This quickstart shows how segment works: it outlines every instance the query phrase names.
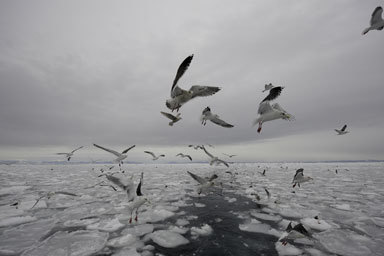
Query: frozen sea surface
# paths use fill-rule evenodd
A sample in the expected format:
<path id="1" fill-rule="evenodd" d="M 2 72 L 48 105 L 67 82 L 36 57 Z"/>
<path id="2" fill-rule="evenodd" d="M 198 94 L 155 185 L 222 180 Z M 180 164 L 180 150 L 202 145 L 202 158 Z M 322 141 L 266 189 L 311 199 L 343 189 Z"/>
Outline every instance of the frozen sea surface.
<path id="1" fill-rule="evenodd" d="M 147 165 L 124 165 L 125 173 L 119 176 L 128 180 L 133 174 L 135 184 L 139 181 L 140 173 L 144 171 L 144 182 L 142 190 L 150 202 L 140 208 L 137 221 L 129 223 L 130 215 L 126 193 L 114 190 L 110 187 L 97 185 L 106 177 L 98 177 L 100 165 L 68 165 L 64 166 L 34 165 L 0 166 L 0 255 L 213 255 L 382 255 L 384 248 L 384 163 L 284 163 L 258 164 L 232 164 L 229 168 L 212 167 L 207 164 Z M 310 231 L 311 237 L 289 240 L 286 246 L 279 241 L 290 221 L 294 224 L 301 223 Z M 204 194 L 196 195 L 197 183 L 187 174 L 188 170 L 206 178 L 217 173 L 216 187 Z M 303 167 L 306 176 L 310 176 L 315 179 L 293 189 L 291 182 L 296 169 Z M 266 166 L 270 167 L 264 176 L 260 174 Z M 64 193 L 46 194 L 60 191 L 78 195 L 72 196 Z M 270 192 L 268 197 L 265 188 Z"/>

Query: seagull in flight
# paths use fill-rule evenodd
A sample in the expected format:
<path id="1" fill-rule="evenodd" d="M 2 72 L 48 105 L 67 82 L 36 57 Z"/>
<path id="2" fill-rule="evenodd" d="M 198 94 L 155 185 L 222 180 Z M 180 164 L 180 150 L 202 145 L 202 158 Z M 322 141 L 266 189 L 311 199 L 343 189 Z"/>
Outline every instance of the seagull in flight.
<path id="1" fill-rule="evenodd" d="M 228 123 L 227 123 L 221 119 L 220 119 L 218 115 L 214 114 L 211 113 L 211 109 L 208 107 L 207 107 L 203 110 L 202 115 L 200 119 L 201 119 L 203 125 L 205 126 L 207 121 L 208 120 L 220 126 L 227 128 L 231 128 L 234 126 Z"/>
<path id="2" fill-rule="evenodd" d="M 68 153 L 55 153 L 58 155 L 65 155 L 65 156 L 67 159 L 67 161 L 70 161 L 71 157 L 73 156 L 74 152 L 84 147 L 85 146 L 80 146 L 79 148 L 75 149 L 72 151 Z"/>
<path id="3" fill-rule="evenodd" d="M 314 179 L 308 176 L 304 176 L 303 172 L 304 170 L 305 169 L 301 168 L 297 170 L 295 175 L 294 176 L 292 183 L 294 183 L 293 187 L 295 187 L 297 184 L 300 188 L 300 183 L 302 183 L 306 182 L 310 180 L 312 180 Z"/>
<path id="4" fill-rule="evenodd" d="M 335 130 L 338 134 L 336 135 L 343 135 L 348 133 L 350 131 L 346 131 L 347 125 L 344 125 L 340 130 L 336 129 Z"/>
<path id="5" fill-rule="evenodd" d="M 150 154 L 153 158 L 152 160 L 154 160 L 154 161 L 159 159 L 161 157 L 166 157 L 164 156 L 166 155 L 162 154 L 158 156 L 157 156 L 152 152 L 148 151 L 144 151 L 144 153 Z"/>
<path id="6" fill-rule="evenodd" d="M 270 90 L 269 88 L 269 92 L 268 96 L 263 99 L 262 102 L 269 101 L 271 101 L 277 98 L 281 93 L 284 88 L 283 86 L 279 86 L 275 87 L 273 86 Z"/>
<path id="7" fill-rule="evenodd" d="M 260 133 L 262 128 L 262 124 L 265 122 L 274 120 L 279 119 L 290 120 L 294 120 L 294 116 L 290 114 L 286 111 L 277 103 L 272 104 L 272 106 L 271 106 L 269 101 L 263 101 L 259 106 L 258 111 L 259 117 L 254 121 L 253 125 L 259 124 L 259 126 L 257 132 Z"/>
<path id="8" fill-rule="evenodd" d="M 213 186 L 214 186 L 214 184 L 213 180 L 218 177 L 217 176 L 216 174 L 216 177 L 212 176 L 212 179 L 206 179 L 188 171 L 186 172 L 195 180 L 199 183 L 199 186 L 197 192 L 199 195 L 205 190 Z"/>
<path id="9" fill-rule="evenodd" d="M 235 155 L 231 155 L 223 153 L 223 155 L 224 155 L 230 158 L 237 156 Z"/>
<path id="10" fill-rule="evenodd" d="M 203 145 L 202 148 L 207 155 L 211 158 L 210 163 L 210 165 L 217 164 L 217 165 L 222 164 L 223 164 L 228 167 L 229 167 L 228 163 L 223 160 L 219 159 L 219 158 L 214 156 L 207 151 Z"/>
<path id="11" fill-rule="evenodd" d="M 293 240 L 301 238 L 312 238 L 311 234 L 307 231 L 305 227 L 300 223 L 292 227 L 292 223 L 290 222 L 287 227 L 285 233 L 284 231 L 281 237 L 280 237 L 278 241 L 281 241 L 284 246 L 288 243 L 288 240 Z"/>
<path id="12" fill-rule="evenodd" d="M 61 191 L 51 191 L 47 193 L 38 198 L 34 205 L 31 208 L 31 209 L 35 207 L 40 200 L 45 197 L 48 199 L 49 199 L 53 196 L 59 194 L 67 195 L 72 196 L 79 196 L 77 195 L 69 192 Z"/>
<path id="13" fill-rule="evenodd" d="M 182 119 L 180 116 L 182 114 L 178 113 L 177 114 L 176 116 L 175 116 L 169 113 L 164 112 L 160 111 L 162 112 L 159 112 L 171 120 L 171 122 L 169 122 L 169 126 L 174 126 L 172 125 Z"/>
<path id="14" fill-rule="evenodd" d="M 376 7 L 372 14 L 370 21 L 370 27 L 366 28 L 362 33 L 363 36 L 371 30 L 382 30 L 384 27 L 384 21 L 382 17 L 383 8 L 381 6 L 377 6 L 379 7 Z"/>
<path id="15" fill-rule="evenodd" d="M 192 161 L 192 157 L 190 155 L 186 155 L 182 153 L 179 153 L 175 156 L 180 156 L 184 158 L 189 158 L 190 160 L 191 161 Z"/>
<path id="16" fill-rule="evenodd" d="M 120 153 L 111 149 L 106 148 L 98 145 L 97 144 L 93 144 L 94 146 L 106 151 L 113 154 L 118 157 L 113 161 L 119 164 L 119 166 L 120 168 L 122 163 L 123 165 L 123 160 L 128 157 L 126 153 L 130 150 L 136 146 L 137 145 L 134 145 L 126 149 Z"/>
<path id="17" fill-rule="evenodd" d="M 196 150 L 199 149 L 203 149 L 203 146 L 201 145 L 188 145 L 188 147 L 192 147 Z"/>
<path id="18" fill-rule="evenodd" d="M 178 69 L 172 85 L 171 92 L 171 99 L 166 100 L 166 105 L 170 110 L 174 111 L 176 109 L 178 112 L 180 107 L 192 99 L 196 97 L 200 97 L 209 96 L 214 94 L 221 89 L 218 87 L 207 86 L 193 85 L 188 91 L 181 88 L 177 85 L 178 81 L 183 75 L 188 68 L 193 58 L 193 54 L 185 59 L 180 65 Z"/>

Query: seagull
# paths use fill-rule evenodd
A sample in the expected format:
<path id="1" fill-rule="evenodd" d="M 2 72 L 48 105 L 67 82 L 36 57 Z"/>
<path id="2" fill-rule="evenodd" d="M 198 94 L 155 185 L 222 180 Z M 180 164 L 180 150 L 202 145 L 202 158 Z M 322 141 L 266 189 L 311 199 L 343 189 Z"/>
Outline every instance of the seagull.
<path id="1" fill-rule="evenodd" d="M 384 27 L 384 21 L 382 18 L 383 7 L 379 6 L 377 7 L 376 7 L 372 14 L 370 21 L 370 27 L 366 28 L 362 33 L 363 36 L 371 30 L 382 30 Z"/>
<path id="2" fill-rule="evenodd" d="M 40 200 L 45 197 L 47 197 L 47 199 L 49 199 L 53 196 L 59 194 L 67 195 L 72 196 L 78 196 L 78 195 L 71 193 L 63 191 L 59 191 L 53 192 L 55 191 L 51 191 L 38 198 L 34 205 L 31 208 L 31 209 L 35 207 Z"/>
<path id="3" fill-rule="evenodd" d="M 293 187 L 297 186 L 295 185 L 297 184 L 300 188 L 300 183 L 302 183 L 306 182 L 310 180 L 312 180 L 314 179 L 308 176 L 304 177 L 303 171 L 305 170 L 302 168 L 301 168 L 297 170 L 293 180 L 292 183 L 294 183 Z"/>
<path id="4" fill-rule="evenodd" d="M 209 179 L 205 179 L 199 176 L 188 171 L 187 172 L 193 179 L 197 181 L 200 185 L 197 192 L 200 195 L 203 191 L 204 190 L 209 188 L 213 186 L 214 186 L 214 182 L 213 181 L 211 181 L 216 178 L 214 178 L 211 180 Z"/>
<path id="5" fill-rule="evenodd" d="M 203 149 L 202 145 L 188 145 L 188 147 L 193 147 L 195 150 L 199 149 Z"/>
<path id="6" fill-rule="evenodd" d="M 271 101 L 277 98 L 281 93 L 284 88 L 283 86 L 279 86 L 275 87 L 271 87 L 273 88 L 269 89 L 269 93 L 268 96 L 263 99 L 262 102 L 269 101 Z"/>
<path id="7" fill-rule="evenodd" d="M 203 110 L 201 118 L 202 123 L 205 127 L 206 123 L 206 121 L 209 120 L 214 123 L 220 126 L 227 128 L 231 128 L 234 126 L 230 124 L 229 124 L 224 121 L 220 119 L 218 115 L 214 114 L 211 113 L 211 109 L 208 107 L 207 107 Z"/>
<path id="8" fill-rule="evenodd" d="M 166 100 L 166 105 L 170 110 L 174 111 L 175 109 L 179 112 L 179 108 L 187 102 L 196 97 L 200 97 L 213 95 L 221 89 L 218 87 L 207 86 L 193 85 L 188 91 L 181 88 L 177 85 L 178 81 L 183 75 L 188 68 L 193 58 L 193 54 L 185 59 L 180 65 L 178 69 L 172 85 L 171 92 L 171 99 Z"/>
<path id="9" fill-rule="evenodd" d="M 343 135 L 349 132 L 350 131 L 346 131 L 347 125 L 345 125 L 340 129 L 342 130 L 335 129 L 335 130 L 338 134 L 336 135 Z"/>
<path id="10" fill-rule="evenodd" d="M 74 152 L 84 147 L 85 146 L 80 146 L 80 147 L 68 153 L 55 153 L 58 155 L 65 155 L 65 156 L 67 159 L 67 161 L 70 161 L 71 157 L 73 156 Z"/>
<path id="11" fill-rule="evenodd" d="M 105 148 L 96 144 L 93 144 L 94 146 L 106 151 L 115 155 L 118 157 L 114 160 L 113 161 L 119 164 L 119 166 L 120 168 L 122 163 L 123 165 L 123 160 L 128 157 L 127 156 L 126 153 L 130 150 L 136 146 L 137 145 L 134 145 L 126 149 L 120 153 L 111 149 Z"/>
<path id="12" fill-rule="evenodd" d="M 230 158 L 237 156 L 235 155 L 231 155 L 223 153 L 223 155 L 224 155 Z"/>
<path id="13" fill-rule="evenodd" d="M 257 132 L 260 133 L 262 128 L 262 124 L 267 121 L 277 120 L 275 119 L 293 120 L 294 116 L 290 114 L 286 111 L 277 103 L 275 103 L 271 106 L 269 102 L 270 101 L 262 101 L 264 102 L 260 103 L 258 111 L 259 117 L 254 121 L 253 125 L 259 124 L 259 126 Z"/>
<path id="14" fill-rule="evenodd" d="M 171 122 L 169 122 L 169 126 L 174 126 L 172 125 L 182 119 L 180 116 L 182 114 L 178 113 L 177 114 L 176 116 L 175 116 L 169 113 L 164 112 L 160 111 L 162 112 L 159 112 L 171 120 Z"/>
<path id="15" fill-rule="evenodd" d="M 292 223 L 290 222 L 287 227 L 286 230 L 279 239 L 279 241 L 281 241 L 284 246 L 288 243 L 288 240 L 292 240 L 302 238 L 312 238 L 311 234 L 306 230 L 304 226 L 300 223 L 292 227 Z"/>
<path id="16" fill-rule="evenodd" d="M 229 167 L 228 163 L 222 160 L 217 157 L 214 156 L 207 151 L 203 145 L 202 148 L 207 155 L 211 158 L 210 165 L 213 165 L 214 163 L 218 164 L 218 165 L 222 163 L 223 164 L 228 167 Z"/>
<path id="17" fill-rule="evenodd" d="M 270 84 L 265 84 L 265 89 L 261 92 L 264 92 L 270 90 L 274 87 L 272 84 L 273 83 L 268 83 Z"/>
<path id="18" fill-rule="evenodd" d="M 144 153 L 150 154 L 153 158 L 152 160 L 157 160 L 161 157 L 166 157 L 164 156 L 166 155 L 162 154 L 158 156 L 157 156 L 152 152 L 148 151 L 144 151 Z"/>
<path id="19" fill-rule="evenodd" d="M 175 156 L 180 156 L 184 158 L 186 157 L 190 159 L 190 161 L 192 161 L 192 157 L 190 155 L 186 155 L 182 153 L 179 153 Z"/>

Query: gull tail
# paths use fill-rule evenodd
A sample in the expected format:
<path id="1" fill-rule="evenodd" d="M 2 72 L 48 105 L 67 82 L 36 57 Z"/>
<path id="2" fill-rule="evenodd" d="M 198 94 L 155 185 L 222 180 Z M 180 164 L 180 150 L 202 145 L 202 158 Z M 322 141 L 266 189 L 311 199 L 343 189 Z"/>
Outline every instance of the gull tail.
<path id="1" fill-rule="evenodd" d="M 372 29 L 370 27 L 365 29 L 364 30 L 362 33 L 362 35 L 364 35 L 370 31 Z"/>

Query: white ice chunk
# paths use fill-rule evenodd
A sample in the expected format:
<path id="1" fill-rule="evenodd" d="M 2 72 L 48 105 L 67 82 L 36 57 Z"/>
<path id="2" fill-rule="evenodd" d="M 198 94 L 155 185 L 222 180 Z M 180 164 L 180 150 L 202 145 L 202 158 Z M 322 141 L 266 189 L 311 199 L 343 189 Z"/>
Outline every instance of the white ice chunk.
<path id="1" fill-rule="evenodd" d="M 118 247 L 122 247 L 131 245 L 136 242 L 136 237 L 131 234 L 128 234 L 118 237 L 112 239 L 107 242 L 107 246 L 118 248 Z"/>
<path id="2" fill-rule="evenodd" d="M 119 222 L 120 221 L 116 218 L 112 219 L 105 219 L 100 221 L 100 222 L 88 225 L 87 228 L 89 230 L 97 230 L 109 232 L 113 232 L 118 230 L 124 227 L 125 225 Z"/>
<path id="3" fill-rule="evenodd" d="M 282 218 L 279 216 L 269 214 L 265 214 L 256 212 L 251 212 L 251 215 L 259 219 L 270 221 L 274 221 L 276 222 L 281 220 Z"/>
<path id="4" fill-rule="evenodd" d="M 151 234 L 151 239 L 157 244 L 163 247 L 168 248 L 173 248 L 177 247 L 181 245 L 188 244 L 189 242 L 188 240 L 181 235 L 177 233 L 170 231 L 163 230 L 159 230 Z"/>
<path id="5" fill-rule="evenodd" d="M 175 215 L 175 213 L 164 209 L 156 209 L 151 212 L 152 211 L 147 211 L 142 214 L 140 220 L 142 220 L 143 224 L 145 222 L 153 222 L 151 223 L 162 221 Z"/>
<path id="6" fill-rule="evenodd" d="M 313 218 L 305 218 L 301 220 L 301 223 L 305 225 L 312 229 L 320 231 L 324 231 L 329 229 L 333 227 L 325 221 L 323 220 L 317 220 Z"/>
<path id="7" fill-rule="evenodd" d="M 187 228 L 174 226 L 170 226 L 168 230 L 181 234 L 183 234 L 187 233 L 189 229 Z"/>
<path id="8" fill-rule="evenodd" d="M 113 256 L 141 256 L 136 250 L 136 248 L 125 248 L 121 250 L 116 253 L 113 254 Z"/>
<path id="9" fill-rule="evenodd" d="M 248 232 L 261 233 L 271 235 L 278 237 L 280 237 L 282 233 L 270 227 L 270 225 L 262 223 L 250 223 L 248 224 L 240 224 L 239 227 L 240 230 Z"/>
<path id="10" fill-rule="evenodd" d="M 329 205 L 332 207 L 339 210 L 350 211 L 351 211 L 350 205 L 348 204 L 332 204 L 334 205 Z"/>
<path id="11" fill-rule="evenodd" d="M 152 233 L 154 229 L 154 225 L 152 224 L 140 224 L 122 231 L 122 234 L 131 234 L 139 237 L 149 233 Z"/>
<path id="12" fill-rule="evenodd" d="M 190 222 L 188 220 L 184 219 L 179 219 L 176 221 L 176 225 L 181 226 L 185 226 L 189 224 Z"/>
<path id="13" fill-rule="evenodd" d="M 195 207 L 201 208 L 207 206 L 205 204 L 199 203 L 194 203 Z"/>
<path id="14" fill-rule="evenodd" d="M 303 251 L 288 243 L 285 245 L 284 245 L 279 241 L 275 243 L 275 247 L 277 251 L 280 256 L 293 255 L 300 255 L 304 252 Z"/>
<path id="15" fill-rule="evenodd" d="M 209 236 L 213 231 L 212 227 L 207 224 L 205 224 L 200 228 L 196 227 L 192 227 L 191 230 L 191 234 L 194 236 Z"/>
<path id="16" fill-rule="evenodd" d="M 69 255 L 74 256 L 86 256 L 91 255 L 101 250 L 105 245 L 107 241 L 108 237 L 108 233 L 101 232 L 97 231 L 77 231 L 72 233 L 64 232 L 58 232 L 56 233 L 48 239 L 43 241 L 36 247 L 32 249 L 26 251 L 21 255 L 26 256 L 40 256 L 44 255 L 65 256 Z"/>

